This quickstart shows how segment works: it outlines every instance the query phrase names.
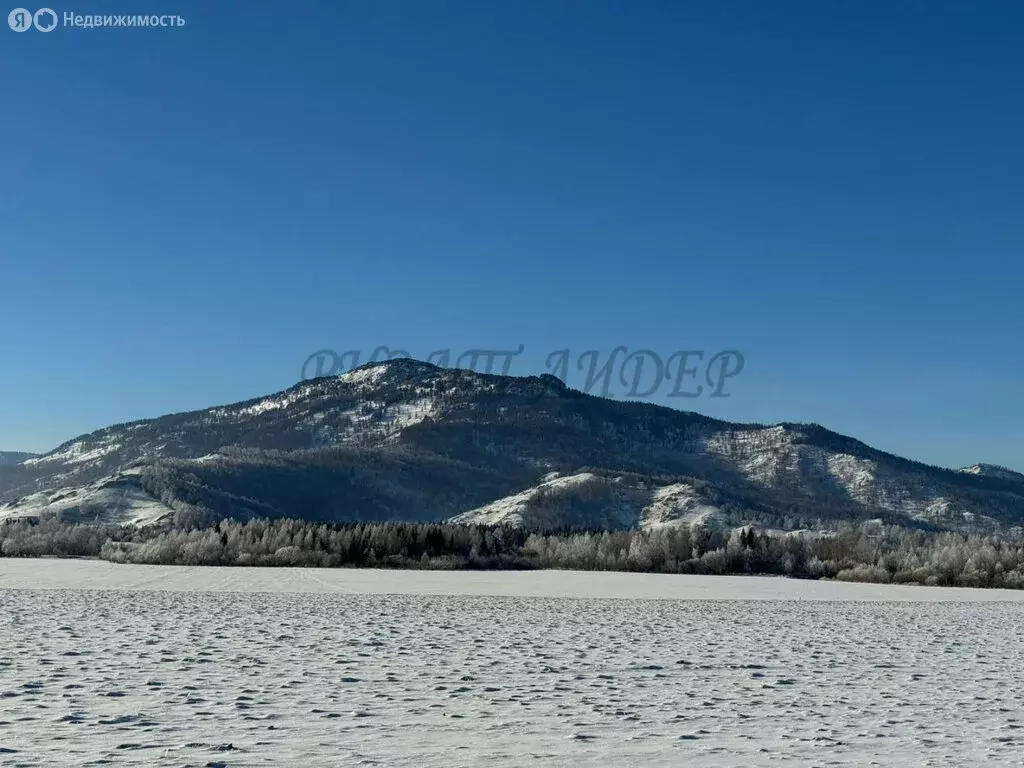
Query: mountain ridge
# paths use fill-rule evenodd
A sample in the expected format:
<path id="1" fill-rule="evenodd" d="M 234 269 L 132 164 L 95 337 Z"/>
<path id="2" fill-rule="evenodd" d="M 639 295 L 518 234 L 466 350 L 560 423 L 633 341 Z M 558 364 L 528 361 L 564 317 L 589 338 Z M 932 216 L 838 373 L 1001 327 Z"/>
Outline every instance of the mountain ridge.
<path id="1" fill-rule="evenodd" d="M 725 499 L 721 520 L 800 525 L 818 519 L 835 522 L 881 517 L 907 524 L 996 529 L 1024 522 L 1024 475 L 1008 470 L 936 467 L 888 453 L 814 423 L 743 424 L 644 402 L 605 399 L 576 391 L 550 375 L 515 377 L 443 368 L 418 360 L 404 359 L 366 365 L 343 374 L 304 381 L 280 392 L 235 403 L 109 426 L 67 441 L 50 452 L 0 469 L 0 516 L 50 510 L 80 514 L 86 506 L 99 516 L 112 508 L 111 494 L 123 501 L 124 521 L 152 522 L 177 515 L 182 523 L 207 515 L 294 516 L 317 519 L 459 519 L 518 494 L 544 499 L 548 521 L 587 523 L 580 510 L 591 509 L 594 520 L 624 528 L 651 524 L 642 501 L 654 492 L 635 479 L 613 489 L 615 498 L 630 499 L 619 516 L 602 517 L 603 481 L 585 480 L 587 500 L 571 489 L 556 505 L 543 477 L 577 475 L 584 465 L 620 477 L 675 478 L 677 507 L 654 506 L 662 519 L 680 522 L 694 505 L 714 507 L 709 499 Z"/>
<path id="2" fill-rule="evenodd" d="M 12 451 L 0 451 L 0 466 L 10 466 L 19 464 L 26 460 L 37 456 L 38 454 L 28 452 Z"/>

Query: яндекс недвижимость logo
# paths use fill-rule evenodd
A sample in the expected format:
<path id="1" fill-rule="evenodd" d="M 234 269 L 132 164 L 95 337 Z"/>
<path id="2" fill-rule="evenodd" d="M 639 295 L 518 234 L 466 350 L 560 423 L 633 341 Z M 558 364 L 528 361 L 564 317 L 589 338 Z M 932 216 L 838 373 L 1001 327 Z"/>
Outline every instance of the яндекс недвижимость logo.
<path id="1" fill-rule="evenodd" d="M 58 21 L 56 12 L 49 8 L 41 8 L 34 13 L 24 8 L 15 8 L 8 14 L 8 24 L 13 31 L 20 32 L 26 31 L 34 26 L 38 31 L 49 32 L 56 28 Z"/>
<path id="2" fill-rule="evenodd" d="M 42 32 L 51 32 L 60 25 L 66 28 L 84 29 L 105 28 L 179 28 L 185 26 L 185 19 L 178 15 L 158 15 L 78 14 L 73 11 L 64 11 L 61 18 L 52 8 L 42 8 L 34 12 L 24 8 L 15 8 L 8 13 L 8 25 L 14 32 L 25 32 L 32 28 Z"/>

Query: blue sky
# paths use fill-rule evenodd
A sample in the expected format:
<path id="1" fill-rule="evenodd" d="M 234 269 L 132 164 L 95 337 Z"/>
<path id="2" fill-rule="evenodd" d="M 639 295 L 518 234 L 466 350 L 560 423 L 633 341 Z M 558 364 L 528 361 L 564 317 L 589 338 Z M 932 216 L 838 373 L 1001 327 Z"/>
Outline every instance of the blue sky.
<path id="1" fill-rule="evenodd" d="M 56 7 L 58 14 L 178 13 L 184 28 L 0 31 L 5 160 L 0 178 L 0 312 L 4 338 L 0 385 L 0 449 L 40 451 L 107 424 L 246 399 L 293 385 L 312 351 L 402 347 L 421 357 L 440 348 L 525 347 L 512 372 L 542 372 L 548 351 L 615 348 L 742 350 L 747 364 L 722 399 L 657 401 L 741 421 L 815 421 L 889 451 L 948 466 L 994 461 L 1024 471 L 1022 255 L 1024 248 L 1024 6 L 1012 3 L 624 2 L 407 2 L 235 3 L 132 0 Z"/>

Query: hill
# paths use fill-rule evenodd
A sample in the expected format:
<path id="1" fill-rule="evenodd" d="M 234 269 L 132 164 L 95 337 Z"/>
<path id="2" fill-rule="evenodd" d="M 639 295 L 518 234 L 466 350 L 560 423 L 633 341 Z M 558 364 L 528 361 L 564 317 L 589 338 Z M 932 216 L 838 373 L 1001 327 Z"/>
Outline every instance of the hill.
<path id="1" fill-rule="evenodd" d="M 888 454 L 814 424 L 737 424 L 651 404 L 597 398 L 569 388 L 553 376 L 510 377 L 447 369 L 407 359 L 365 366 L 345 374 L 306 381 L 280 393 L 240 403 L 114 426 L 74 439 L 48 453 L 0 469 L 0 516 L 33 516 L 49 509 L 84 519 L 195 524 L 225 517 L 290 517 L 321 521 L 480 521 L 623 528 L 691 522 L 698 517 L 726 524 L 795 529 L 871 519 L 933 529 L 992 531 L 1020 526 L 1024 520 L 1024 477 L 1012 472 L 961 471 L 929 466 Z"/>

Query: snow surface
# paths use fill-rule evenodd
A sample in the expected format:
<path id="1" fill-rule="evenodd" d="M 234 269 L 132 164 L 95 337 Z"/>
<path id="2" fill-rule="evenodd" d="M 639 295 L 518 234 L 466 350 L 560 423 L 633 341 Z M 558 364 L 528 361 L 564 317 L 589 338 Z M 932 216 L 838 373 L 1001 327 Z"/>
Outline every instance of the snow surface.
<path id="1" fill-rule="evenodd" d="M 519 766 L 1020 765 L 1024 741 L 1024 691 L 1014 683 L 1024 663 L 1024 644 L 1017 630 L 1024 611 L 1024 593 L 803 582 L 782 579 L 559 572 L 501 573 L 121 566 L 96 561 L 0 560 L 0 765 L 271 766 Z"/>

